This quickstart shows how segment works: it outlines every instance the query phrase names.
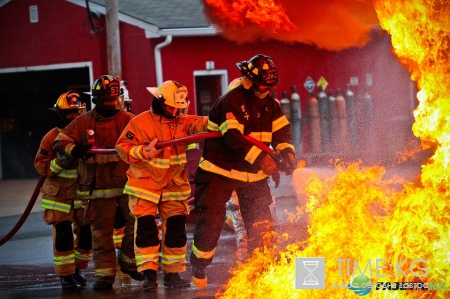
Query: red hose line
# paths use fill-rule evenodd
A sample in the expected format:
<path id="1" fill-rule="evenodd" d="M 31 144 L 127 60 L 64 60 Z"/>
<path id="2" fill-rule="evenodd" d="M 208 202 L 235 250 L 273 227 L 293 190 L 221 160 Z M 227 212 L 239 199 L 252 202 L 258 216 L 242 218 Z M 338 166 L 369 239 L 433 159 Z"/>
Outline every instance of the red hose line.
<path id="1" fill-rule="evenodd" d="M 41 188 L 45 180 L 45 176 L 41 176 L 38 181 L 34 191 L 28 204 L 24 212 L 17 223 L 16 224 L 10 232 L 4 237 L 0 240 L 0 246 L 1 246 L 9 240 L 21 227 L 27 218 L 33 207 L 40 192 L 40 188 Z"/>
<path id="2" fill-rule="evenodd" d="M 165 141 L 161 141 L 155 144 L 155 148 L 163 148 L 169 146 L 173 146 L 178 144 L 189 143 L 193 143 L 204 139 L 215 138 L 219 138 L 223 136 L 220 132 L 203 132 L 179 138 Z M 244 136 L 245 139 L 252 143 L 266 153 L 269 154 L 273 153 L 272 149 L 262 142 L 250 136 Z M 88 153 L 93 154 L 115 154 L 117 150 L 113 149 L 103 149 L 93 148 L 88 151 Z"/>

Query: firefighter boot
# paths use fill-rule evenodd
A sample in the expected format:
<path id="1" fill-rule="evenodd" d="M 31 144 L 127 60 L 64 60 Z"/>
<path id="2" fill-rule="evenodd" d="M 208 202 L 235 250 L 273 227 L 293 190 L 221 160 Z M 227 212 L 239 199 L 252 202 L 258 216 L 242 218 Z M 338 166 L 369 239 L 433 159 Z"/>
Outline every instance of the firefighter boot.
<path id="1" fill-rule="evenodd" d="M 87 282 L 86 278 L 82 271 L 78 268 L 76 268 L 75 271 L 74 275 L 73 273 L 73 278 L 76 282 L 78 285 L 82 286 L 86 286 Z"/>
<path id="2" fill-rule="evenodd" d="M 156 290 L 158 285 L 156 281 L 156 271 L 154 270 L 148 269 L 150 270 L 144 270 L 143 273 L 145 278 L 144 280 L 143 287 L 143 291 L 145 292 L 149 291 Z"/>
<path id="3" fill-rule="evenodd" d="M 75 280 L 74 280 L 72 275 L 67 275 L 69 276 L 60 276 L 61 285 L 63 289 L 75 289 L 77 288 L 77 284 Z"/>
<path id="4" fill-rule="evenodd" d="M 164 276 L 164 286 L 171 288 L 171 287 L 182 288 L 186 288 L 190 287 L 190 282 L 187 280 L 181 278 L 179 274 L 180 273 L 165 273 Z"/>
<path id="5" fill-rule="evenodd" d="M 193 267 L 192 271 L 192 275 L 191 280 L 195 287 L 200 288 L 205 288 L 207 285 L 207 279 L 206 274 L 204 269 L 196 268 L 198 267 Z"/>
<path id="6" fill-rule="evenodd" d="M 96 280 L 93 286 L 93 290 L 98 291 L 107 290 L 111 290 L 113 287 L 113 283 L 107 282 L 109 281 L 101 280 Z M 111 277 L 110 279 L 114 280 L 115 277 Z"/>
<path id="7" fill-rule="evenodd" d="M 119 256 L 118 263 L 119 265 L 122 273 L 129 275 L 131 278 L 137 281 L 144 281 L 145 278 L 143 274 L 135 270 L 125 270 L 127 267 L 127 263 L 121 259 Z M 129 266 L 128 267 L 129 269 Z"/>

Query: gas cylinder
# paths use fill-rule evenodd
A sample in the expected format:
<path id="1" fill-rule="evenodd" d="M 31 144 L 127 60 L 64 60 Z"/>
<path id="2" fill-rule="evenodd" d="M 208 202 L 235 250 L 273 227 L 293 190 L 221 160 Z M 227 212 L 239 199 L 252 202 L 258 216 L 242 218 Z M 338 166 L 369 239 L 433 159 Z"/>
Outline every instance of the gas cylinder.
<path id="1" fill-rule="evenodd" d="M 338 146 L 339 148 L 339 152 L 344 153 L 348 153 L 349 149 L 348 127 L 347 120 L 347 115 L 346 104 L 344 96 L 342 94 L 340 89 L 338 87 L 336 94 L 336 101 L 338 121 L 339 127 L 338 132 L 339 136 L 338 140 L 339 142 Z"/>
<path id="2" fill-rule="evenodd" d="M 330 150 L 330 142 L 329 121 L 328 98 L 321 85 L 318 87 L 319 91 L 317 98 L 319 107 L 320 119 L 321 137 L 322 151 L 325 152 L 329 152 Z"/>
<path id="3" fill-rule="evenodd" d="M 278 104 L 280 104 L 280 101 L 277 97 L 277 93 L 275 90 L 272 94 L 272 98 L 273 97 L 275 101 L 277 101 Z"/>
<path id="4" fill-rule="evenodd" d="M 333 96 L 331 88 L 329 91 L 328 89 L 328 108 L 329 116 L 328 114 L 329 120 L 330 142 L 330 148 L 332 152 L 337 152 L 338 150 L 339 127 L 338 122 L 337 107 L 336 98 Z"/>
<path id="5" fill-rule="evenodd" d="M 295 84 L 292 88 L 292 93 L 290 98 L 291 106 L 291 123 L 292 135 L 295 149 L 299 153 L 303 152 L 302 151 L 302 133 L 301 135 L 302 130 L 301 115 L 300 101 L 300 97 L 297 92 L 297 91 Z"/>
<path id="6" fill-rule="evenodd" d="M 318 101 L 313 92 L 311 92 L 310 97 L 308 101 L 308 108 L 309 128 L 308 132 L 310 137 L 309 140 L 310 142 L 311 152 L 316 153 L 320 153 L 322 150 L 321 143 L 320 120 L 319 105 Z"/>
<path id="7" fill-rule="evenodd" d="M 355 102 L 355 98 L 354 94 L 350 88 L 350 84 L 347 84 L 346 89 L 346 91 L 344 96 L 346 104 L 347 116 L 349 135 L 351 151 L 356 154 L 359 151 L 358 136 L 356 117 Z"/>
<path id="8" fill-rule="evenodd" d="M 369 160 L 373 159 L 376 151 L 375 138 L 375 132 L 373 114 L 374 116 L 373 104 L 371 96 L 366 89 L 362 98 L 362 107 L 364 114 L 364 118 L 363 124 L 365 140 L 364 149 Z"/>
<path id="9" fill-rule="evenodd" d="M 291 107 L 289 99 L 287 97 L 287 91 L 284 90 L 282 93 L 282 97 L 280 101 L 281 109 L 284 114 L 289 121 L 291 121 Z"/>
<path id="10" fill-rule="evenodd" d="M 292 93 L 290 98 L 291 104 L 291 116 L 293 121 L 296 121 L 301 119 L 301 115 L 300 98 L 299 94 L 297 93 L 297 89 L 295 85 L 292 88 Z"/>

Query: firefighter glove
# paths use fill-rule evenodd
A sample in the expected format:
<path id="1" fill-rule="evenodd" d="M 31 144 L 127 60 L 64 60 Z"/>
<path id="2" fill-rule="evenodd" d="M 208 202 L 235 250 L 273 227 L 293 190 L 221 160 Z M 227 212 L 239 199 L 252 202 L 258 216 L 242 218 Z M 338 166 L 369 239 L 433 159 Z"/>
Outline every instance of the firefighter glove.
<path id="1" fill-rule="evenodd" d="M 261 160 L 260 165 L 262 170 L 265 174 L 270 176 L 270 175 L 274 174 L 277 170 L 277 166 L 274 160 L 268 155 L 267 155 Z"/>
<path id="2" fill-rule="evenodd" d="M 95 155 L 91 154 L 86 153 L 91 149 L 93 145 L 91 144 L 80 144 L 78 145 L 77 145 L 72 149 L 71 154 L 72 157 L 77 159 L 80 158 L 84 160 L 86 160 L 91 157 Z"/>
<path id="3" fill-rule="evenodd" d="M 295 155 L 293 151 L 289 148 L 283 149 L 285 150 L 280 151 L 280 156 L 282 160 L 283 167 L 283 171 L 285 171 L 287 175 L 291 175 L 292 173 L 296 168 L 296 164 Z"/>
<path id="4" fill-rule="evenodd" d="M 159 149 L 159 150 L 155 148 L 155 144 L 159 141 L 158 140 L 157 138 L 154 138 L 148 145 L 142 148 L 141 153 L 145 160 L 149 160 L 153 158 L 159 154 L 162 150 L 163 149 Z"/>
<path id="5" fill-rule="evenodd" d="M 280 174 L 277 170 L 276 172 L 272 174 L 272 180 L 273 180 L 275 184 L 275 188 L 277 188 L 279 186 L 280 182 Z"/>

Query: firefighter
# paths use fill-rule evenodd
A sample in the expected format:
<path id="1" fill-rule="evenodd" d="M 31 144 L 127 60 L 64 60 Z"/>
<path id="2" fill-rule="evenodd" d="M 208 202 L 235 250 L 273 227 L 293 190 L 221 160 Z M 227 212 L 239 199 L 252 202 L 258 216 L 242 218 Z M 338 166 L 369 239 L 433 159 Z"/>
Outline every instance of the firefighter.
<path id="1" fill-rule="evenodd" d="M 138 270 L 143 272 L 145 276 L 143 291 L 151 291 L 157 288 L 157 272 L 159 268 L 159 253 L 161 248 L 161 267 L 164 273 L 164 286 L 169 287 L 190 287 L 190 282 L 182 278 L 178 273 L 185 272 L 187 240 L 185 222 L 190 210 L 187 200 L 191 191 L 188 179 L 188 171 L 185 167 L 187 160 L 186 156 L 187 144 L 181 144 L 160 149 L 155 149 L 155 144 L 159 141 L 166 141 L 205 131 L 207 130 L 207 117 L 201 116 L 185 115 L 188 105 L 187 88 L 178 82 L 170 80 L 164 82 L 158 87 L 147 87 L 148 91 L 153 95 L 150 111 L 146 111 L 138 115 L 129 123 L 116 143 L 116 149 L 122 159 L 131 165 L 127 173 L 128 179 L 124 192 L 129 195 L 130 210 L 136 219 L 135 238 L 135 250 Z M 161 236 L 155 221 L 158 210 L 161 220 Z"/>
<path id="2" fill-rule="evenodd" d="M 76 119 L 60 132 L 55 141 L 54 148 L 59 154 L 72 158 L 78 159 L 77 197 L 86 202 L 85 217 L 90 224 L 93 240 L 93 256 L 95 276 L 94 290 L 112 289 L 116 274 L 116 253 L 113 240 L 113 233 L 117 204 L 121 207 L 122 213 L 126 220 L 126 224 L 119 257 L 118 263 L 122 272 L 127 274 L 133 279 L 142 281 L 145 277 L 137 271 L 133 246 L 134 219 L 130 214 L 128 203 L 128 196 L 123 193 L 128 165 L 120 159 L 117 154 L 101 155 L 91 155 L 87 151 L 93 147 L 103 149 L 114 148 L 115 142 L 125 127 L 134 115 L 123 110 L 120 101 L 123 92 L 120 88 L 118 80 L 108 75 L 103 75 L 94 81 L 90 94 L 95 105 L 94 109 Z"/>
<path id="3" fill-rule="evenodd" d="M 195 206 L 200 213 L 196 221 L 190 260 L 192 267 L 192 283 L 199 288 L 207 287 L 206 267 L 212 262 L 226 213 L 225 205 L 234 189 L 239 199 L 239 204 L 247 233 L 247 244 L 249 253 L 262 245 L 262 234 L 271 228 L 273 222 L 269 206 L 273 202 L 268 182 L 268 176 L 275 175 L 274 180 L 280 182 L 277 164 L 272 158 L 242 136 L 249 135 L 273 147 L 290 165 L 295 165 L 295 150 L 293 145 L 290 124 L 278 104 L 269 93 L 272 87 L 278 84 L 278 70 L 271 58 L 265 55 L 259 54 L 246 61 L 237 62 L 237 66 L 243 76 L 242 84 L 229 91 L 215 102 L 209 113 L 208 130 L 221 132 L 224 138 L 207 139 L 195 178 Z"/>
<path id="4" fill-rule="evenodd" d="M 87 284 L 86 279 L 81 270 L 87 268 L 91 256 L 92 246 L 92 241 L 90 227 L 84 220 L 84 211 L 81 200 L 75 197 L 77 170 L 77 161 L 57 154 L 52 150 L 52 145 L 61 129 L 85 112 L 85 107 L 79 100 L 79 94 L 74 90 L 70 90 L 59 97 L 54 107 L 49 109 L 57 113 L 56 127 L 51 130 L 43 137 L 34 161 L 34 165 L 39 174 L 46 178 L 41 189 L 42 195 L 42 207 L 44 211 L 43 218 L 48 225 L 53 225 L 53 249 L 55 272 L 60 278 L 62 289 L 73 289 Z"/>

